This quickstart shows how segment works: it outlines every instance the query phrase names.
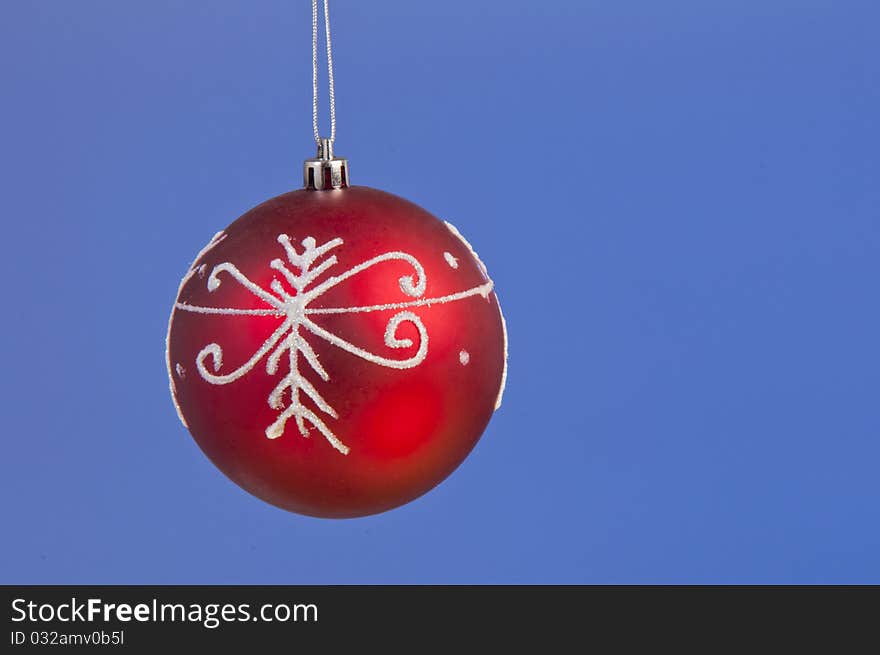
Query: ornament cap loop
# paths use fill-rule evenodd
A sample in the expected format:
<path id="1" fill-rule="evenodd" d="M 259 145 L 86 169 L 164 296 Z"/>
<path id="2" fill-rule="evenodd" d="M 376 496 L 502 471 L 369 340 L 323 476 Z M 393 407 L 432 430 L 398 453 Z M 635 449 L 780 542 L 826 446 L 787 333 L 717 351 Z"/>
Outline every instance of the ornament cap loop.
<path id="1" fill-rule="evenodd" d="M 304 160 L 303 177 L 304 188 L 311 190 L 325 190 L 342 189 L 349 186 L 348 160 L 344 158 L 334 157 L 332 140 L 327 138 L 321 138 L 318 143 L 317 154 L 315 158 Z"/>

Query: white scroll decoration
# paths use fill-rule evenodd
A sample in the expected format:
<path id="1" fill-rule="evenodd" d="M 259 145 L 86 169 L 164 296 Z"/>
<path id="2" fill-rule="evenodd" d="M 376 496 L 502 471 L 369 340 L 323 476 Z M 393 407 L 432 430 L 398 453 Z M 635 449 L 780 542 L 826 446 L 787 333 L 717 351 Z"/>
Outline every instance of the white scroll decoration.
<path id="1" fill-rule="evenodd" d="M 502 374 L 494 408 L 496 411 L 501 407 L 507 382 L 509 349 L 507 325 L 496 293 L 496 301 L 498 301 L 498 308 L 501 321 L 503 340 L 503 356 L 504 360 Z M 445 221 L 445 224 L 450 232 L 461 241 L 478 263 L 484 274 L 488 277 L 488 270 L 473 247 L 461 233 L 452 223 Z"/>
<path id="2" fill-rule="evenodd" d="M 165 342 L 166 364 L 168 373 L 170 390 L 175 409 L 179 419 L 184 427 L 189 427 L 178 402 L 175 380 L 172 370 L 182 379 L 184 375 L 182 366 L 178 363 L 172 368 L 170 356 L 170 336 L 175 312 L 171 312 L 168 323 Z M 204 278 L 205 265 L 196 266 L 200 259 L 218 244 L 226 238 L 226 231 L 220 231 L 214 235 L 209 243 L 200 250 L 190 268 L 180 282 L 177 293 L 178 298 L 182 290 L 192 277 L 197 274 Z"/>
<path id="3" fill-rule="evenodd" d="M 266 373 L 275 375 L 286 355 L 287 371 L 267 399 L 269 406 L 279 412 L 274 422 L 265 429 L 267 438 L 276 439 L 284 433 L 288 420 L 294 419 L 300 434 L 309 438 L 309 425 L 321 433 L 332 446 L 342 454 L 348 454 L 350 449 L 338 439 L 322 417 L 303 404 L 303 397 L 308 397 L 321 414 L 337 420 L 339 416 L 302 372 L 309 369 L 326 383 L 331 379 L 305 335 L 310 334 L 376 365 L 398 369 L 407 369 L 420 365 L 427 357 L 429 338 L 425 325 L 413 309 L 456 301 L 479 295 L 486 299 L 493 288 L 492 281 L 461 292 L 435 298 L 424 298 L 427 280 L 423 265 L 410 254 L 396 251 L 384 253 L 353 267 L 339 275 L 318 279 L 338 262 L 335 255 L 326 255 L 343 244 L 343 239 L 337 238 L 318 246 L 313 236 L 301 240 L 302 252 L 298 251 L 286 234 L 276 237 L 286 253 L 286 261 L 279 258 L 271 261 L 270 266 L 283 278 L 274 277 L 267 290 L 254 283 L 229 261 L 215 265 L 207 279 L 207 287 L 212 293 L 230 278 L 266 304 L 267 308 L 249 309 L 197 306 L 179 302 L 174 306 L 181 311 L 232 316 L 271 316 L 283 319 L 273 332 L 248 360 L 231 370 L 224 366 L 222 347 L 216 343 L 207 344 L 196 356 L 196 368 L 203 379 L 212 384 L 223 385 L 234 382 L 250 372 L 265 358 Z M 399 277 L 398 284 L 401 292 L 413 300 L 366 306 L 311 308 L 312 302 L 337 285 L 370 268 L 388 261 L 402 261 L 412 268 L 412 274 Z M 418 333 L 418 346 L 414 355 L 401 359 L 379 355 L 349 342 L 315 323 L 310 317 L 321 314 L 363 313 L 377 311 L 396 311 L 385 325 L 384 344 L 390 349 L 410 348 L 415 344 L 411 339 L 398 337 L 398 329 L 403 322 L 413 325 Z M 290 394 L 286 408 L 284 395 L 289 390 Z"/>

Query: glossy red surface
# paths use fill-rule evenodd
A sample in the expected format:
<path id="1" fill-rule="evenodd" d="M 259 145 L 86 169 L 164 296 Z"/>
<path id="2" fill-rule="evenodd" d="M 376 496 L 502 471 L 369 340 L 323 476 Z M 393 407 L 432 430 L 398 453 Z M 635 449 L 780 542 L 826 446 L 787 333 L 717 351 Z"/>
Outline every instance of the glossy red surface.
<path id="1" fill-rule="evenodd" d="M 335 411 L 338 419 L 325 412 L 303 391 L 298 392 L 300 405 L 319 418 L 349 452 L 343 455 L 314 425 L 304 420 L 309 436 L 304 438 L 292 416 L 279 438 L 269 439 L 265 430 L 295 401 L 289 387 L 274 408 L 267 402 L 272 390 L 290 371 L 289 351 L 281 357 L 275 374 L 266 370 L 271 349 L 239 378 L 221 385 L 209 382 L 196 366 L 200 352 L 213 343 L 222 349 L 222 364 L 215 370 L 211 356 L 203 358 L 206 369 L 216 375 L 227 375 L 250 360 L 286 319 L 286 315 L 213 314 L 175 308 L 169 327 L 168 362 L 176 403 L 195 440 L 210 459 L 237 484 L 266 501 L 295 512 L 324 517 L 350 517 L 386 511 L 420 496 L 448 476 L 475 446 L 494 411 L 504 368 L 504 337 L 501 314 L 493 291 L 442 303 L 336 314 L 310 313 L 306 316 L 321 328 L 364 351 L 392 360 L 413 359 L 420 347 L 420 333 L 412 321 L 402 321 L 392 336 L 413 341 L 409 347 L 389 348 L 385 331 L 393 315 L 410 310 L 423 324 L 428 337 L 426 358 L 412 368 L 395 368 L 370 361 L 300 326 L 299 334 L 310 345 L 330 380 L 324 381 L 300 353 L 296 370 Z M 375 306 L 449 296 L 485 285 L 489 280 L 465 243 L 436 218 L 414 204 L 387 193 L 363 187 L 333 191 L 296 191 L 273 198 L 241 216 L 196 262 L 181 287 L 178 302 L 193 307 L 271 311 L 271 306 L 223 269 L 215 274 L 220 283 L 212 292 L 208 284 L 215 266 L 228 261 L 257 286 L 268 291 L 274 278 L 291 297 L 297 294 L 287 279 L 269 263 L 279 258 L 296 274 L 303 272 L 290 263 L 277 236 L 285 233 L 301 254 L 305 238 L 314 237 L 317 247 L 340 237 L 344 242 L 313 262 L 312 269 L 334 254 L 338 261 L 303 289 L 304 293 L 368 260 L 389 252 L 407 252 L 424 267 L 426 284 L 422 295 L 406 295 L 399 278 L 417 276 L 411 263 L 395 259 L 378 263 L 345 279 L 310 301 L 305 310 Z"/>

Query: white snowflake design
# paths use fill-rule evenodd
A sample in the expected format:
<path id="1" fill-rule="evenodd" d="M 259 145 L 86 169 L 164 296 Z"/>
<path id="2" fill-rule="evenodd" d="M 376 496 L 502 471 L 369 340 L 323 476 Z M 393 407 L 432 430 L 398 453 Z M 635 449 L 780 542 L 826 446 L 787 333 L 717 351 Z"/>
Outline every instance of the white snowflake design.
<path id="1" fill-rule="evenodd" d="M 268 396 L 269 407 L 280 411 L 274 422 L 265 429 L 266 438 L 276 439 L 284 433 L 288 421 L 293 418 L 301 435 L 309 438 L 309 425 L 320 432 L 337 451 L 348 455 L 350 448 L 340 441 L 320 416 L 303 404 L 303 396 L 308 397 L 322 414 L 338 420 L 338 415 L 300 369 L 309 369 L 326 383 L 331 379 L 305 335 L 309 333 L 369 362 L 389 368 L 406 369 L 417 366 L 426 359 L 428 348 L 428 333 L 422 321 L 411 309 L 460 300 L 479 295 L 486 299 L 493 288 L 492 281 L 455 294 L 432 298 L 424 298 L 427 280 L 424 268 L 416 258 L 404 252 L 394 251 L 378 255 L 336 276 L 329 276 L 318 282 L 319 278 L 337 263 L 336 255 L 325 255 L 344 244 L 340 237 L 318 246 L 314 237 L 303 238 L 300 253 L 287 235 L 281 234 L 276 238 L 286 254 L 287 262 L 277 257 L 269 265 L 287 282 L 287 288 L 278 277 L 273 278 L 268 290 L 254 283 L 228 261 L 214 266 L 207 280 L 207 288 L 211 293 L 221 286 L 223 274 L 232 278 L 268 306 L 264 309 L 206 307 L 177 302 L 175 307 L 181 311 L 232 316 L 275 316 L 283 320 L 257 351 L 247 361 L 231 372 L 222 374 L 223 352 L 219 343 L 209 343 L 196 356 L 196 366 L 202 378 L 211 384 L 224 385 L 236 381 L 251 371 L 265 357 L 267 374 L 276 376 L 285 353 L 288 361 L 287 372 Z M 342 282 L 378 264 L 392 260 L 402 261 L 412 267 L 413 275 L 399 277 L 398 284 L 402 292 L 414 300 L 367 306 L 343 307 L 311 307 L 312 302 Z M 409 322 L 418 330 L 419 342 L 416 353 L 405 359 L 387 358 L 360 348 L 316 324 L 309 316 L 322 314 L 363 313 L 390 310 L 398 311 L 388 321 L 384 335 L 385 346 L 394 349 L 413 347 L 412 339 L 397 337 L 397 330 L 402 323 Z M 203 265 L 191 270 L 184 279 L 185 284 L 197 271 L 203 276 L 207 269 Z M 285 407 L 285 392 L 290 389 L 289 404 Z M 217 235 L 209 248 L 226 236 Z M 205 362 L 210 358 L 210 368 Z"/>

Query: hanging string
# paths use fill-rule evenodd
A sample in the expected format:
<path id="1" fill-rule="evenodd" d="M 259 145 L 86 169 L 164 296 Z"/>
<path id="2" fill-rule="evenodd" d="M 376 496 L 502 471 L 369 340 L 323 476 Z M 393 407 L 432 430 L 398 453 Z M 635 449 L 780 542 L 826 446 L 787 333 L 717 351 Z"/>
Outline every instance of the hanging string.
<path id="1" fill-rule="evenodd" d="M 336 132 L 335 100 L 333 66 L 331 36 L 328 4 L 328 0 L 323 0 L 324 21 L 326 38 L 326 45 L 328 72 L 328 85 L 330 120 L 330 133 L 329 140 L 331 147 L 335 140 Z M 313 85 L 313 132 L 316 143 L 321 146 L 321 139 L 318 126 L 318 0 L 312 0 L 312 41 Z"/>

